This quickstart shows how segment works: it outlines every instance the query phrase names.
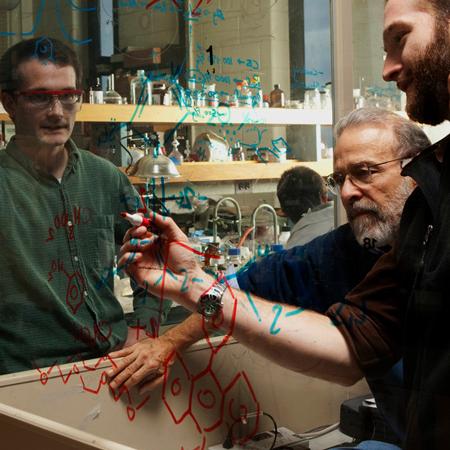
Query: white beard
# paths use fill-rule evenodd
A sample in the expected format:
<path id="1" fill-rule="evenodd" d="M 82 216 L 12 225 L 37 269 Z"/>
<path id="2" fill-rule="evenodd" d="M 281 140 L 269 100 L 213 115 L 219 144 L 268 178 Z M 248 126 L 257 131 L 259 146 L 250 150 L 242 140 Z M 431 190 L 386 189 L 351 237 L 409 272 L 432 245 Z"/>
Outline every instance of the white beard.
<path id="1" fill-rule="evenodd" d="M 396 193 L 391 198 L 390 202 L 381 209 L 376 203 L 368 200 L 362 200 L 354 203 L 352 207 L 357 209 L 360 208 L 371 211 L 370 213 L 361 215 L 349 220 L 356 239 L 359 244 L 367 248 L 367 242 L 371 243 L 372 248 L 378 248 L 393 244 L 397 238 L 402 213 L 404 205 L 412 190 L 412 184 L 409 179 L 405 179 Z"/>

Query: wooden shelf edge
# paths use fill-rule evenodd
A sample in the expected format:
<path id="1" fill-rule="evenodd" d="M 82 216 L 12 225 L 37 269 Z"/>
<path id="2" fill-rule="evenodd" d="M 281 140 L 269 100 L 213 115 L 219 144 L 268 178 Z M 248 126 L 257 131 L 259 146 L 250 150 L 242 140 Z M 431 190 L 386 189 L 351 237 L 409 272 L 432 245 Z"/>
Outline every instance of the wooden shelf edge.
<path id="1" fill-rule="evenodd" d="M 226 162 L 222 163 L 206 162 L 185 163 L 178 167 L 181 176 L 177 178 L 168 179 L 169 184 L 189 183 L 187 182 L 198 183 L 230 182 L 246 180 L 254 180 L 263 181 L 278 180 L 283 172 L 295 166 L 303 166 L 308 167 L 316 171 L 322 176 L 327 176 L 332 172 L 333 162 L 331 159 L 312 162 L 304 162 L 293 160 L 289 160 L 283 163 L 264 163 L 251 161 L 241 162 Z M 136 185 L 145 183 L 145 180 L 133 176 L 129 176 L 131 183 Z M 125 174 L 125 168 L 120 168 Z"/>
<path id="2" fill-rule="evenodd" d="M 237 108 L 233 107 L 205 108 L 198 108 L 152 105 L 153 106 L 133 105 L 87 104 L 82 104 L 81 109 L 77 116 L 77 122 L 92 122 L 173 124 L 184 123 L 188 125 L 208 125 L 235 124 L 284 125 L 332 125 L 332 115 L 331 111 L 278 108 Z M 0 107 L 0 120 L 10 121 L 9 117 Z"/>

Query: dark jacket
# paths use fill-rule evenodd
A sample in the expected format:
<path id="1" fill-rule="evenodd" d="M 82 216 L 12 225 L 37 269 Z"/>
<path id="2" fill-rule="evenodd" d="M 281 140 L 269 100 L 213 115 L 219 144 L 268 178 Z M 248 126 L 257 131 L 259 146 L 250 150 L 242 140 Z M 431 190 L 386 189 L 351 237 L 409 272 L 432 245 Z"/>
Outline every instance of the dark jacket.
<path id="1" fill-rule="evenodd" d="M 359 245 L 355 239 L 351 227 L 347 224 L 316 238 L 306 244 L 278 253 L 269 256 L 239 272 L 237 278 L 240 289 L 251 292 L 256 295 L 269 300 L 300 306 L 323 313 L 333 304 L 339 301 L 355 286 L 361 281 L 370 270 L 381 255 L 370 252 Z"/>
<path id="2" fill-rule="evenodd" d="M 348 295 L 344 303 L 333 305 L 326 314 L 340 324 L 340 328 L 347 341 L 353 349 L 360 365 L 367 375 L 379 373 L 402 354 L 404 358 L 405 386 L 407 396 L 405 449 L 450 449 L 450 334 L 447 329 L 449 314 L 450 297 L 447 293 L 450 282 L 450 134 L 442 141 L 430 147 L 405 167 L 403 174 L 414 178 L 418 186 L 406 203 L 402 218 L 399 243 L 395 250 L 381 258 L 366 279 Z M 436 158 L 436 149 L 444 150 L 444 161 L 440 164 Z M 349 326 L 362 317 L 366 318 L 359 327 Z"/>
<path id="3" fill-rule="evenodd" d="M 295 247 L 289 250 L 271 255 L 252 265 L 237 275 L 237 279 L 240 289 L 250 292 L 268 300 L 277 301 L 310 309 L 323 313 L 333 304 L 339 301 L 366 276 L 381 254 L 369 251 L 358 244 L 350 227 L 346 224 L 313 240 L 305 245 Z M 402 385 L 403 381 L 401 362 L 379 376 L 368 377 L 367 380 L 376 399 L 378 407 L 390 423 L 378 428 L 377 439 L 393 441 L 397 442 L 391 429 L 400 437 L 403 433 L 403 421 L 404 409 Z M 354 325 L 360 325 L 357 320 Z"/>

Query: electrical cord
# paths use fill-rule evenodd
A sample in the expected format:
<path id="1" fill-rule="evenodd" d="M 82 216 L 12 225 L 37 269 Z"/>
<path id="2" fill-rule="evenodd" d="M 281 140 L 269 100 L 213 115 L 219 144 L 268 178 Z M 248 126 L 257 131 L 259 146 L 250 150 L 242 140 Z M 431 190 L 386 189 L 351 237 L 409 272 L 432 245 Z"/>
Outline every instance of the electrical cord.
<path id="1" fill-rule="evenodd" d="M 275 420 L 270 414 L 263 412 L 263 414 L 271 419 L 274 425 L 274 439 L 271 446 L 269 450 L 270 450 L 274 449 L 276 442 L 278 434 L 278 430 L 276 421 Z"/>
<path id="2" fill-rule="evenodd" d="M 274 438 L 271 446 L 269 450 L 273 450 L 275 446 L 278 434 L 278 429 L 277 424 L 275 420 L 271 414 L 261 411 L 257 413 L 251 413 L 246 416 L 243 416 L 238 419 L 234 420 L 230 427 L 227 435 L 225 440 L 222 445 L 222 448 L 229 449 L 234 447 L 233 440 L 233 428 L 235 424 L 240 423 L 245 424 L 247 423 L 247 419 L 260 416 L 261 415 L 267 416 L 273 422 L 274 428 L 273 433 L 274 431 Z"/>
<path id="3" fill-rule="evenodd" d="M 126 170 L 128 170 L 133 164 L 133 157 L 131 153 L 127 147 L 120 142 L 121 147 L 127 152 L 130 158 L 130 162 Z"/>
<path id="4" fill-rule="evenodd" d="M 303 439 L 311 439 L 319 437 L 332 431 L 333 431 L 339 427 L 339 422 L 336 423 L 328 426 L 317 431 L 312 432 L 300 433 L 295 433 L 295 436 L 300 438 Z"/>

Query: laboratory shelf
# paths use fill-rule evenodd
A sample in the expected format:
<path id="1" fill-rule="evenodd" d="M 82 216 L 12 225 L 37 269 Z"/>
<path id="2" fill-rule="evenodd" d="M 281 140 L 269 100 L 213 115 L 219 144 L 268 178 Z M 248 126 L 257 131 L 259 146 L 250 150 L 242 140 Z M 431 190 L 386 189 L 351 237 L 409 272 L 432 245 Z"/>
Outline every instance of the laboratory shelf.
<path id="1" fill-rule="evenodd" d="M 239 108 L 235 107 L 203 108 L 151 105 L 153 106 L 132 105 L 91 104 L 84 103 L 77 115 L 77 122 L 118 122 L 164 124 L 176 124 L 181 123 L 189 125 L 210 124 L 243 124 L 288 125 L 332 125 L 332 111 L 279 108 Z M 0 120 L 8 121 L 9 117 L 1 107 L 0 112 Z"/>
<path id="2" fill-rule="evenodd" d="M 238 181 L 249 180 L 278 180 L 283 172 L 295 166 L 304 166 L 313 169 L 322 176 L 328 176 L 332 171 L 333 164 L 332 159 L 323 159 L 325 160 L 310 162 L 302 162 L 294 160 L 288 160 L 282 163 L 274 162 L 265 163 L 256 161 L 228 162 L 187 162 L 177 167 L 181 176 L 176 178 L 172 178 L 168 180 L 169 183 L 204 182 Z M 128 176 L 133 185 L 145 183 L 145 180 L 133 176 Z M 120 169 L 125 172 L 124 168 Z"/>

